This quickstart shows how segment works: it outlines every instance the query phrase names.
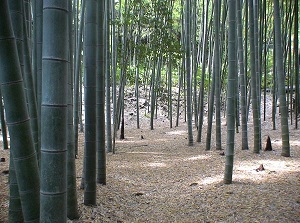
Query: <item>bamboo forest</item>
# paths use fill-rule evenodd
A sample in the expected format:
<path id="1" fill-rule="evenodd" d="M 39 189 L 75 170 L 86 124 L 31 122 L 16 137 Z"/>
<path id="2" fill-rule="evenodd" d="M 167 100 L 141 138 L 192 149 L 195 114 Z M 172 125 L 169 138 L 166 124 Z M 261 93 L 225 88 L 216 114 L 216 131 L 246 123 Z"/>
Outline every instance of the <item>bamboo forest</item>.
<path id="1" fill-rule="evenodd" d="M 214 222 L 239 223 L 243 222 L 288 223 L 300 222 L 300 100 L 299 65 L 300 59 L 299 36 L 299 0 L 84 0 L 0 0 L 0 127 L 0 223 L 38 222 L 47 223 L 83 222 L 144 223 L 173 223 Z"/>

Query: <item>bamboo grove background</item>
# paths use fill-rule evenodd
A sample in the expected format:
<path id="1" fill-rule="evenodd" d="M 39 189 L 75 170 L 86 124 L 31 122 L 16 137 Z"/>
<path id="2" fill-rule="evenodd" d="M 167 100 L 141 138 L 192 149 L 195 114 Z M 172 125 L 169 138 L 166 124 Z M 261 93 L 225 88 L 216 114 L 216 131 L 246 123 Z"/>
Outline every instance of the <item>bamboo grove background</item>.
<path id="1" fill-rule="evenodd" d="M 10 181 L 9 222 L 66 222 L 67 218 L 74 219 L 78 218 L 75 165 L 75 158 L 78 154 L 78 131 L 84 131 L 84 165 L 81 185 L 84 190 L 84 204 L 96 205 L 96 184 L 106 184 L 106 152 L 115 153 L 115 139 L 119 127 L 124 138 L 124 93 L 126 86 L 135 86 L 137 120 L 136 127 L 140 128 L 139 89 L 143 89 L 149 100 L 149 126 L 141 127 L 154 129 L 154 120 L 157 114 L 157 100 L 164 91 L 168 93 L 168 118 L 170 127 L 179 125 L 181 110 L 178 102 L 183 101 L 184 105 L 183 117 L 187 124 L 189 146 L 194 145 L 194 141 L 205 143 L 205 149 L 226 149 L 226 164 L 224 174 L 224 183 L 231 183 L 234 157 L 234 142 L 235 134 L 241 126 L 242 136 L 242 149 L 250 149 L 259 154 L 261 148 L 261 122 L 266 120 L 266 106 L 267 90 L 272 93 L 272 115 L 273 129 L 280 128 L 282 137 L 282 156 L 290 156 L 289 125 L 294 123 L 298 129 L 299 97 L 299 16 L 298 1 L 259 0 L 224 1 L 180 0 L 105 0 L 43 0 L 1 0 L 0 11 L 0 79 L 3 102 L 0 109 L 4 148 L 8 149 L 6 124 L 9 130 L 11 155 L 10 166 Z M 221 120 L 222 111 L 227 120 L 227 142 L 221 142 Z M 177 105 L 172 104 L 172 90 L 175 86 L 179 90 Z M 276 124 L 277 100 L 280 105 L 281 127 Z M 204 123 L 204 104 L 208 102 L 208 122 Z M 248 132 L 247 127 L 248 120 L 253 120 L 254 132 Z M 254 134 L 253 148 L 249 148 L 248 134 Z M 207 126 L 206 139 L 204 140 L 203 124 Z M 212 134 L 216 137 L 216 145 L 211 145 Z M 216 125 L 216 133 L 212 133 L 213 119 Z M 193 128 L 197 128 L 197 136 L 194 140 Z M 250 108 L 253 116 L 249 117 Z"/>

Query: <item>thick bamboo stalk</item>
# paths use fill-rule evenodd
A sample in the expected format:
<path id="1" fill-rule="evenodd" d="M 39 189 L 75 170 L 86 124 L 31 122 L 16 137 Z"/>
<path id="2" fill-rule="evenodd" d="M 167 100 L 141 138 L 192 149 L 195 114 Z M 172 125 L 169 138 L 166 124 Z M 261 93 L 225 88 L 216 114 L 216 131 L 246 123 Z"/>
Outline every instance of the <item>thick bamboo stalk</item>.
<path id="1" fill-rule="evenodd" d="M 12 30 L 12 26 L 8 6 L 8 2 L 5 0 L 0 3 L 0 77 L 1 88 L 6 112 L 7 125 L 10 133 L 11 141 L 11 150 L 16 173 L 24 219 L 25 222 L 39 222 L 39 178 L 37 158 L 34 146 L 29 116 L 27 109 L 25 93 L 20 64 L 19 61 L 15 38 Z"/>

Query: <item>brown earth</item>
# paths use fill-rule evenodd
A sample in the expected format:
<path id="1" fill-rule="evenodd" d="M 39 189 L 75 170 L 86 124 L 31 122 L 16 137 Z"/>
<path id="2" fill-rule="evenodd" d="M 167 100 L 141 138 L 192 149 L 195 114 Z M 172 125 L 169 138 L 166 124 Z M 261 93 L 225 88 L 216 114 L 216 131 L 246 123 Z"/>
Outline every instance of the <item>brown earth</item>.
<path id="1" fill-rule="evenodd" d="M 78 194 L 79 210 L 81 215 L 80 219 L 72 222 L 183 222 L 248 222 L 285 223 L 300 222 L 300 130 L 295 130 L 293 124 L 290 128 L 291 157 L 281 157 L 281 136 L 279 130 L 272 130 L 271 120 L 269 116 L 267 121 L 262 121 L 262 137 L 264 148 L 268 134 L 271 138 L 273 150 L 268 152 L 263 151 L 259 154 L 253 154 L 253 124 L 249 121 L 249 141 L 250 151 L 241 150 L 241 133 L 237 133 L 235 139 L 235 152 L 233 178 L 233 183 L 229 185 L 223 185 L 223 178 L 226 158 L 214 149 L 215 140 L 213 135 L 211 151 L 205 151 L 206 128 L 204 128 L 201 144 L 194 142 L 194 146 L 187 146 L 187 127 L 183 121 L 179 122 L 179 127 L 169 128 L 169 122 L 162 113 L 158 113 L 158 118 L 154 124 L 154 130 L 149 130 L 149 118 L 141 114 L 141 128 L 136 130 L 136 116 L 130 112 L 126 115 L 125 140 L 116 140 L 116 154 L 107 154 L 107 185 L 103 186 L 99 185 L 97 192 L 97 207 L 88 207 L 83 205 L 83 191 L 79 189 L 82 170 L 83 146 L 83 133 L 80 134 L 80 153 L 77 162 Z M 6 161 L 0 163 L 0 222 L 7 222 L 8 206 L 8 175 L 2 174 L 3 171 L 8 169 L 8 151 L 0 150 L 0 157 L 4 157 Z M 226 149 L 226 120 L 222 119 L 222 141 L 223 149 Z M 264 170 L 260 171 L 255 170 L 263 163 Z M 194 141 L 197 134 L 194 128 Z"/>

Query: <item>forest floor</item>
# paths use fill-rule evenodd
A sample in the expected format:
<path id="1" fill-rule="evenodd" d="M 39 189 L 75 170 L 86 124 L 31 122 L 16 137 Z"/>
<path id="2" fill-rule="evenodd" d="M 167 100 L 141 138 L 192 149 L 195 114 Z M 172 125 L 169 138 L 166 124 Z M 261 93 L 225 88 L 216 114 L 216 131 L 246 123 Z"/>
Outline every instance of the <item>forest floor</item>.
<path id="1" fill-rule="evenodd" d="M 267 115 L 267 120 L 262 122 L 262 145 L 264 149 L 267 136 L 271 137 L 273 151 L 263 151 L 259 154 L 253 154 L 253 127 L 251 119 L 248 125 L 249 134 L 249 150 L 241 150 L 241 131 L 235 135 L 235 151 L 233 177 L 233 183 L 228 185 L 223 184 L 225 161 L 225 156 L 215 149 L 215 136 L 212 137 L 212 147 L 210 151 L 205 151 L 206 128 L 205 124 L 201 143 L 195 142 L 193 146 L 188 146 L 187 133 L 187 126 L 181 119 L 178 127 L 169 128 L 169 122 L 163 112 L 158 111 L 158 117 L 154 122 L 154 130 L 149 130 L 149 116 L 141 115 L 140 129 L 136 129 L 136 113 L 129 106 L 125 113 L 125 140 L 116 139 L 116 154 L 107 153 L 107 185 L 97 185 L 97 206 L 91 207 L 83 205 L 83 190 L 79 189 L 81 179 L 83 152 L 83 133 L 80 132 L 79 157 L 76 161 L 77 169 L 78 199 L 80 219 L 72 222 L 142 222 L 186 223 L 191 222 L 246 222 L 285 223 L 300 222 L 300 130 L 296 130 L 292 124 L 290 128 L 290 135 L 291 157 L 281 157 L 281 135 L 280 130 L 272 130 L 272 123 L 270 115 Z M 0 162 L 0 222 L 7 222 L 8 206 L 8 175 L 2 172 L 8 170 L 9 158 L 9 151 L 0 149 L 0 157 L 6 158 L 5 162 Z M 222 118 L 222 144 L 224 151 L 226 148 L 226 120 Z M 265 168 L 261 171 L 257 170 L 262 163 Z M 277 126 L 280 126 L 280 116 L 277 116 Z M 194 127 L 194 142 L 198 133 Z M 216 129 L 213 124 L 213 134 Z M 208 122 L 205 117 L 204 123 Z"/>

